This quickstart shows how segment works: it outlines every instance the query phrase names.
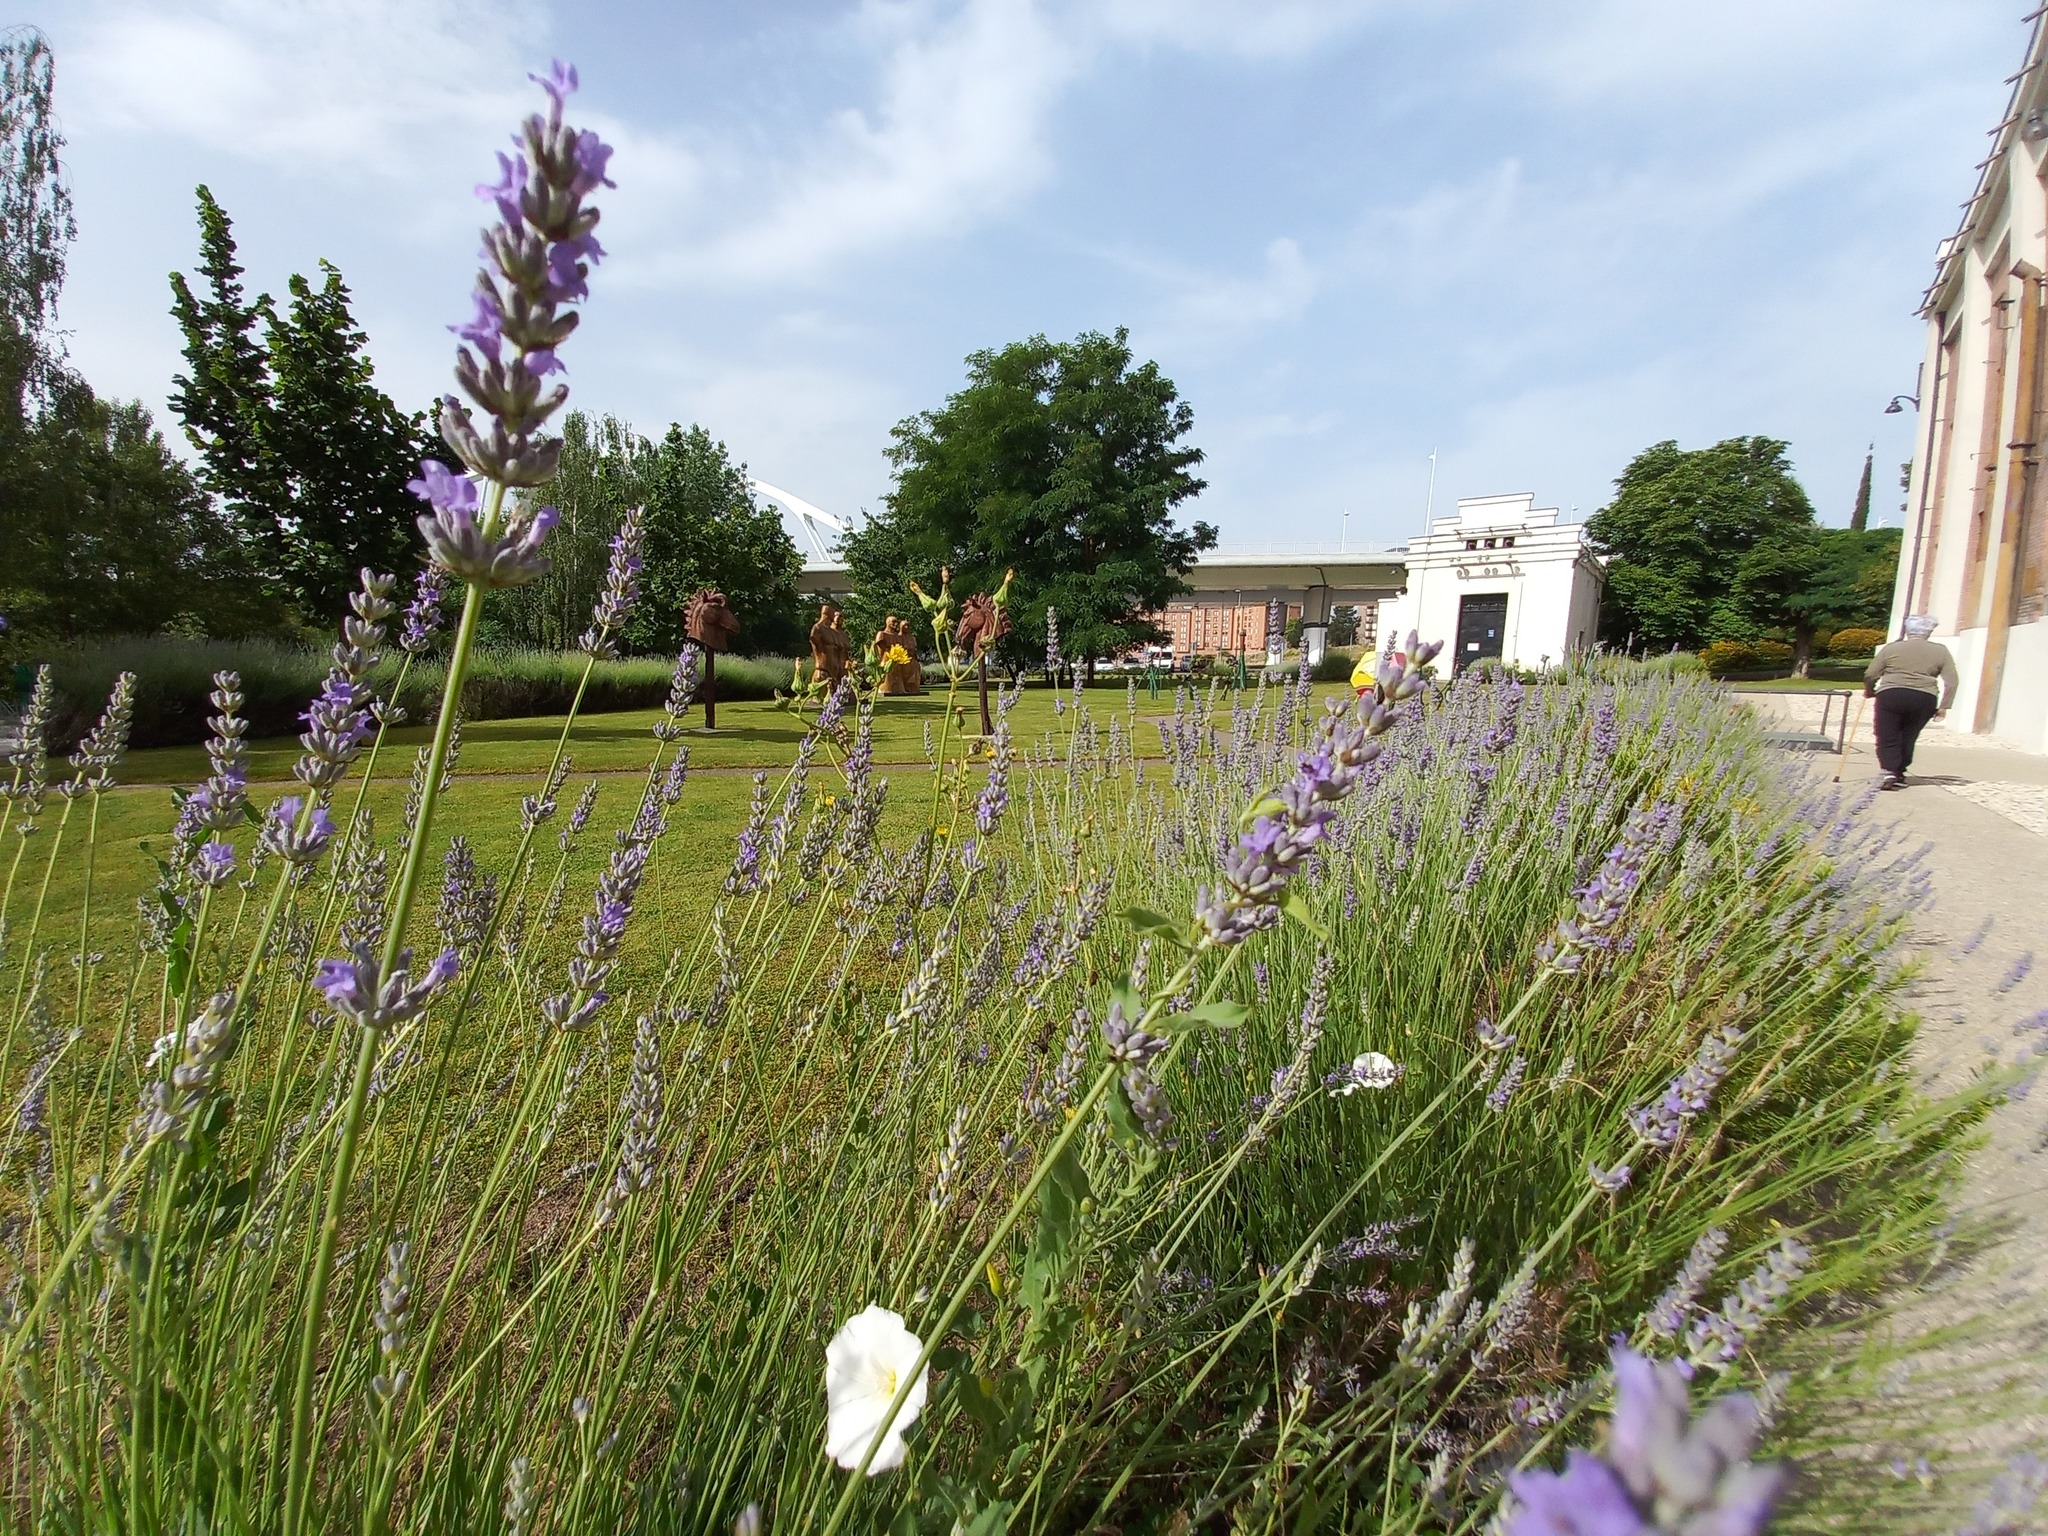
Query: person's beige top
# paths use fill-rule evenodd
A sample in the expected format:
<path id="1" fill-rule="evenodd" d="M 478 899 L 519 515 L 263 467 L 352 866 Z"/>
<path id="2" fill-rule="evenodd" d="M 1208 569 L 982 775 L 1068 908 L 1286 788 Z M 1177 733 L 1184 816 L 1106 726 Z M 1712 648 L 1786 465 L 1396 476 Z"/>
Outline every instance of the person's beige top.
<path id="1" fill-rule="evenodd" d="M 1866 668 L 1865 683 L 1879 691 L 1894 688 L 1907 688 L 1941 696 L 1940 708 L 1945 710 L 1952 704 L 1958 684 L 1958 674 L 1954 661 L 1945 647 L 1930 639 L 1903 638 L 1885 645 L 1878 650 Z"/>

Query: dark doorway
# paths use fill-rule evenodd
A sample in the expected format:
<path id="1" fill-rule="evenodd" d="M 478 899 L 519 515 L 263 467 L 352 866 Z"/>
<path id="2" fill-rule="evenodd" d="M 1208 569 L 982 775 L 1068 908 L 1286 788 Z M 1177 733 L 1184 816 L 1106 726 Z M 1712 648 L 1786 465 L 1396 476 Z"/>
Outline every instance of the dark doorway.
<path id="1" fill-rule="evenodd" d="M 1454 671 L 1461 672 L 1474 663 L 1491 658 L 1497 660 L 1502 656 L 1508 594 L 1465 594 L 1460 601 Z"/>

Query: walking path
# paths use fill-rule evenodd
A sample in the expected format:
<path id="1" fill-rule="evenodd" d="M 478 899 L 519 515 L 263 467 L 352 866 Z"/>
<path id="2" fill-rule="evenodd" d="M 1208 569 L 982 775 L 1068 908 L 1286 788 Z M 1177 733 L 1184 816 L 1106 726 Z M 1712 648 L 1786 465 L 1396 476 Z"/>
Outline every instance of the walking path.
<path id="1" fill-rule="evenodd" d="M 1899 827 L 1903 850 L 1930 843 L 1926 861 L 1934 876 L 1934 902 L 1915 916 L 1913 942 L 1922 963 L 1907 1000 L 1922 1017 L 1918 1046 L 1924 1073 L 1935 1088 L 1957 1088 L 1993 1059 L 2048 1069 L 2048 759 L 1931 726 L 1923 734 L 1903 792 L 1877 794 L 1868 812 Z M 2048 1082 L 1997 1111 L 1966 1173 L 1960 1215 L 1994 1225 L 1999 1237 L 1950 1291 L 1917 1313 L 1934 1325 L 1951 1320 L 1955 1302 L 1992 1320 L 2012 1352 L 1967 1347 L 1956 1362 L 1966 1372 L 2028 1353 L 2019 1340 L 2048 1320 Z M 1867 706 L 1842 758 L 1816 753 L 1810 759 L 1830 772 L 1839 766 L 1844 789 L 1859 793 L 1879 777 Z M 1995 1454 L 2048 1447 L 2048 1420 L 2035 1411 L 1966 1441 Z M 1818 703 L 1779 696 L 1744 699 L 1792 725 L 1818 712 Z M 2048 1367 L 2035 1357 L 2036 1408 L 2048 1387 Z"/>

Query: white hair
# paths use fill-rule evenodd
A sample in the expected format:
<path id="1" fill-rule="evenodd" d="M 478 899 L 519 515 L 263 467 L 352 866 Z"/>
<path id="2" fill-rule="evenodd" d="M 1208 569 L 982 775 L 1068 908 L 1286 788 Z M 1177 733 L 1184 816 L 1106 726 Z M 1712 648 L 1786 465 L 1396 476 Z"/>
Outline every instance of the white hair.
<path id="1" fill-rule="evenodd" d="M 1934 615 L 1921 614 L 1909 616 L 1905 621 L 1904 626 L 1905 633 L 1910 637 L 1924 639 L 1932 635 L 1938 627 L 1938 620 Z"/>

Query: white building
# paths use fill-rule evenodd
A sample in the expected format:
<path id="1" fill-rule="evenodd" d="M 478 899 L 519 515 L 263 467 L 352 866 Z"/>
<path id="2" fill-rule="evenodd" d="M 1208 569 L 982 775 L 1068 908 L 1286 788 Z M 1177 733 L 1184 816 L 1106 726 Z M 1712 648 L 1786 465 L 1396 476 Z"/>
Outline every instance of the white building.
<path id="1" fill-rule="evenodd" d="M 1893 601 L 1891 633 L 1897 636 L 1908 613 L 1930 613 L 1958 666 L 1960 686 L 1948 728 L 1995 735 L 2033 752 L 2048 751 L 2048 475 L 2042 471 L 2048 426 L 2048 227 L 2048 35 L 2038 11 L 2026 59 L 1958 230 L 1938 246 L 1936 274 L 1921 307 L 1929 330 L 1917 399 L 1921 427 L 1908 492 L 1909 519 Z"/>
<path id="2" fill-rule="evenodd" d="M 1441 639 L 1458 670 L 1487 657 L 1531 669 L 1589 648 L 1596 639 L 1604 566 L 1586 543 L 1583 525 L 1560 523 L 1557 508 L 1537 509 L 1533 493 L 1460 499 L 1456 516 L 1434 519 L 1429 533 L 1410 541 L 1406 551 L 1406 592 L 1380 603 L 1378 635 L 1398 643 L 1413 629 L 1424 639 Z"/>

